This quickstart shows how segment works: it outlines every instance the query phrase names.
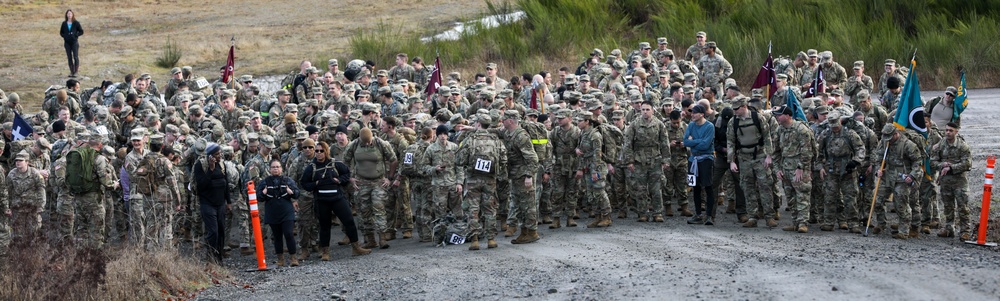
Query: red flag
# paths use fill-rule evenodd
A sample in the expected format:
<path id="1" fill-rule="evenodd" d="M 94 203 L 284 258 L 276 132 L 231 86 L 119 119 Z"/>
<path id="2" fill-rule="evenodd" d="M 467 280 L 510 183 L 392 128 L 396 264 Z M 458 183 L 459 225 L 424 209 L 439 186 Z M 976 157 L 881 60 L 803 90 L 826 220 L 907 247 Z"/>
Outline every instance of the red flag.
<path id="1" fill-rule="evenodd" d="M 776 76 L 773 63 L 773 58 L 771 52 L 771 48 L 769 44 L 769 51 L 768 56 L 757 76 L 753 84 L 752 88 L 755 89 L 767 87 L 767 99 L 771 98 L 775 92 L 774 85 Z"/>
<path id="2" fill-rule="evenodd" d="M 229 51 L 228 55 L 227 62 L 221 76 L 222 82 L 229 84 L 233 78 L 234 72 L 234 46 L 235 48 L 234 41 Z"/>
<path id="3" fill-rule="evenodd" d="M 431 75 L 428 81 L 427 87 L 425 89 L 425 93 L 427 96 L 428 102 L 431 98 L 431 96 L 437 93 L 442 84 L 441 70 L 440 57 L 438 56 L 435 60 L 434 68 L 431 72 Z"/>

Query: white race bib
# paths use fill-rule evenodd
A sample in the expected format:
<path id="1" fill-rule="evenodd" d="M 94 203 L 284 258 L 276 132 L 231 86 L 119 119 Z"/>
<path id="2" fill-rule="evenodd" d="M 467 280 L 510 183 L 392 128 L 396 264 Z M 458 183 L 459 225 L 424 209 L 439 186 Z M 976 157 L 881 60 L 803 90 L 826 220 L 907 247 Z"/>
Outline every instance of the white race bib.
<path id="1" fill-rule="evenodd" d="M 478 171 L 489 173 L 491 172 L 492 168 L 492 161 L 489 160 L 477 159 L 474 169 Z"/>
<path id="2" fill-rule="evenodd" d="M 403 161 L 404 164 L 411 165 L 413 164 L 413 153 L 405 153 Z"/>
<path id="3" fill-rule="evenodd" d="M 465 240 L 465 237 L 457 234 L 452 234 L 448 241 L 448 243 L 458 245 L 464 244 Z"/>
<path id="4" fill-rule="evenodd" d="M 692 174 L 688 174 L 687 177 L 687 182 L 688 186 L 693 187 L 697 186 L 696 185 L 696 176 Z"/>
<path id="5" fill-rule="evenodd" d="M 197 87 L 199 90 L 207 87 L 211 84 L 205 79 L 206 78 L 200 77 L 196 79 L 196 83 L 198 87 Z"/>

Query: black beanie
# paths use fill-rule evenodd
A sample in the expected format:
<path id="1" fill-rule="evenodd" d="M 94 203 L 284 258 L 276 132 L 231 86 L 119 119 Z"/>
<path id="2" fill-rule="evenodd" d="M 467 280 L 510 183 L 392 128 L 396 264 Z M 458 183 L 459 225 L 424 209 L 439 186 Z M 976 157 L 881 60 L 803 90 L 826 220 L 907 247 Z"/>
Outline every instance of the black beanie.
<path id="1" fill-rule="evenodd" d="M 449 131 L 447 126 L 443 125 L 439 125 L 436 129 L 436 135 L 441 135 L 443 134 L 447 135 Z"/>
<path id="2" fill-rule="evenodd" d="M 62 120 L 58 120 L 52 124 L 52 131 L 53 133 L 57 133 L 62 132 L 66 130 L 65 122 Z"/>

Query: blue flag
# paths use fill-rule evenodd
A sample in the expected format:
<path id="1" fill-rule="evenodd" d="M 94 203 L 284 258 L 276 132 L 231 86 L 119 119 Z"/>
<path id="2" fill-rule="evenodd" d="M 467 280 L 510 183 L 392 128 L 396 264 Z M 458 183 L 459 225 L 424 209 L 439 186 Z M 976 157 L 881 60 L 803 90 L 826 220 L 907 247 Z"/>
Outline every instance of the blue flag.
<path id="1" fill-rule="evenodd" d="M 786 106 L 791 109 L 792 109 L 793 113 L 793 118 L 801 121 L 806 122 L 807 120 L 805 116 L 804 112 L 799 101 L 796 97 L 791 87 L 788 87 L 787 94 L 786 92 L 787 97 Z"/>
<path id="2" fill-rule="evenodd" d="M 33 134 L 33 130 L 32 126 L 21 117 L 19 113 L 15 112 L 15 117 L 12 124 L 12 135 L 15 141 L 24 139 L 29 137 Z"/>
<path id="3" fill-rule="evenodd" d="M 964 70 L 961 75 L 961 84 L 957 92 L 956 97 L 953 102 L 955 106 L 954 108 L 952 121 L 957 121 L 961 113 L 967 108 L 968 104 L 965 73 Z"/>
<path id="4" fill-rule="evenodd" d="M 926 138 L 928 137 L 927 129 L 924 118 L 924 113 L 923 102 L 920 95 L 920 89 L 918 77 L 915 71 L 916 63 L 915 59 L 912 59 L 910 68 L 896 111 L 896 116 L 894 120 L 894 125 L 900 130 L 905 130 L 907 127 L 913 129 L 920 133 Z"/>

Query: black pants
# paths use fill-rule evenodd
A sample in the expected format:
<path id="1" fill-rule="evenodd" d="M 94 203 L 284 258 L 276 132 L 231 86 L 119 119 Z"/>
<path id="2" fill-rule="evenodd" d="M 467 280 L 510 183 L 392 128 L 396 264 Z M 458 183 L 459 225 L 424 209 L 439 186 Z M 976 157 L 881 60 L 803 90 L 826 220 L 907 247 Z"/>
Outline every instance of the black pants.
<path id="1" fill-rule="evenodd" d="M 209 253 L 215 259 L 221 262 L 222 258 L 222 253 L 225 237 L 225 217 L 226 205 L 212 205 L 202 201 L 200 204 L 201 217 L 204 224 L 205 238 Z"/>
<path id="2" fill-rule="evenodd" d="M 702 206 L 704 203 L 706 210 L 706 217 L 714 217 L 716 204 L 714 198 L 716 195 L 713 185 L 712 180 L 713 159 L 706 159 L 698 162 L 698 176 L 696 180 L 696 186 L 693 187 L 694 200 L 697 215 L 702 215 Z"/>
<path id="3" fill-rule="evenodd" d="M 68 62 L 71 72 L 75 73 L 77 71 L 76 69 L 79 65 L 79 42 L 68 43 L 70 42 L 64 42 L 64 46 L 66 53 Z"/>
<path id="4" fill-rule="evenodd" d="M 334 215 L 339 219 L 346 234 L 352 243 L 359 241 L 356 224 L 353 218 L 350 205 L 346 198 L 341 197 L 334 201 L 316 200 L 315 203 L 317 216 L 320 228 L 320 238 L 319 247 L 324 248 L 330 246 L 332 219 Z"/>
<path id="5" fill-rule="evenodd" d="M 288 221 L 284 221 L 279 224 L 269 224 L 272 230 L 273 236 L 272 240 L 274 248 L 276 254 L 283 254 L 284 250 L 283 246 L 287 244 L 288 254 L 296 254 L 296 244 L 293 232 L 294 228 L 294 220 L 290 220 Z"/>

